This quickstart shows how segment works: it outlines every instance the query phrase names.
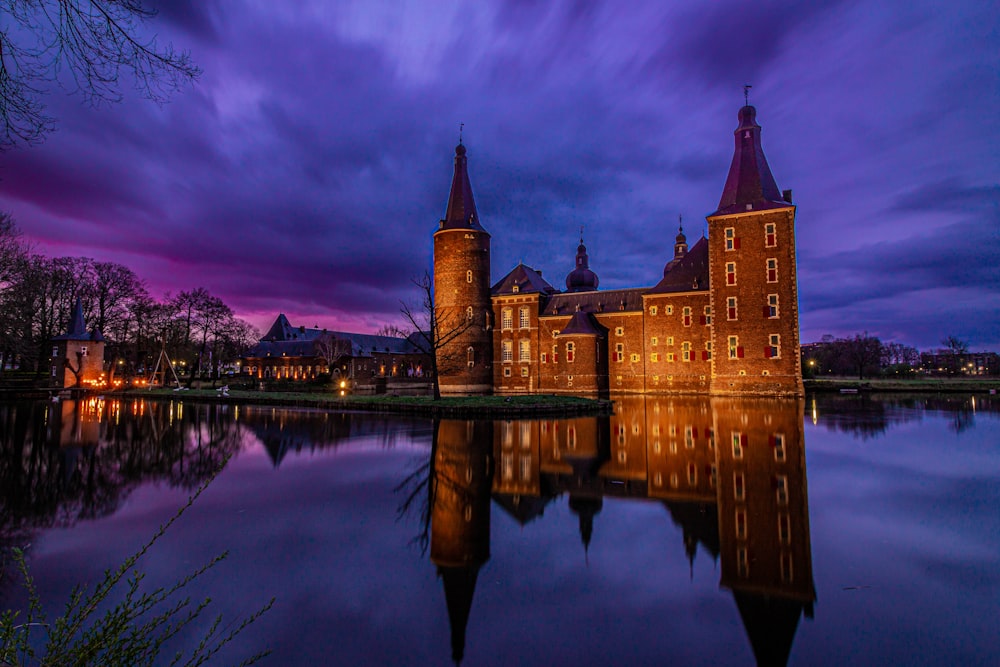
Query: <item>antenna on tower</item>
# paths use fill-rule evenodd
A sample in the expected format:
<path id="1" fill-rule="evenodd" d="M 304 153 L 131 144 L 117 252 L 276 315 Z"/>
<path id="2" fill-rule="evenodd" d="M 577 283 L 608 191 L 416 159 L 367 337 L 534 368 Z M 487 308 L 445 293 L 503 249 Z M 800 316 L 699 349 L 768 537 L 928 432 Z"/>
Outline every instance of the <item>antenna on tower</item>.
<path id="1" fill-rule="evenodd" d="M 462 138 L 464 127 L 464 123 L 460 123 L 460 131 L 459 144 L 462 145 Z"/>
<path id="2" fill-rule="evenodd" d="M 743 86 L 743 90 L 745 99 L 745 106 L 749 106 L 748 96 L 749 90 L 753 86 L 750 84 L 746 84 Z"/>

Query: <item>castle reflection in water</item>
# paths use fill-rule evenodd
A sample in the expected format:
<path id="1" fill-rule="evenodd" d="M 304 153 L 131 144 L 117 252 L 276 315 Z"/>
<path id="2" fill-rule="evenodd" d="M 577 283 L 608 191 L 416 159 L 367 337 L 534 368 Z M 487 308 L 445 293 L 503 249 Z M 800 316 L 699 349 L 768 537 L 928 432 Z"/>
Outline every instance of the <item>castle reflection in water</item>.
<path id="1" fill-rule="evenodd" d="M 453 660 L 463 658 L 465 630 L 473 600 L 478 572 L 490 556 L 490 522 L 494 504 L 523 524 L 538 518 L 551 500 L 567 494 L 570 509 L 578 516 L 581 541 L 586 549 L 606 496 L 663 503 L 683 532 L 683 547 L 692 561 L 699 544 L 721 562 L 720 586 L 732 592 L 758 664 L 786 664 L 800 616 L 811 617 L 815 597 L 810 546 L 803 426 L 804 403 L 798 400 L 690 398 L 649 398 L 618 402 L 613 417 L 492 422 L 445 420 L 436 425 L 431 476 L 430 553 L 442 580 L 451 624 Z"/>
<path id="2" fill-rule="evenodd" d="M 539 519 L 548 504 L 564 495 L 577 518 L 583 550 L 589 544 L 606 497 L 663 504 L 682 531 L 684 549 L 692 562 L 699 546 L 719 562 L 720 586 L 732 593 L 758 664 L 786 664 L 800 616 L 811 617 L 815 598 L 809 530 L 802 400 L 643 397 L 617 402 L 613 417 L 498 421 L 444 420 L 434 422 L 430 456 L 422 473 L 429 556 L 440 576 L 451 626 L 453 659 L 462 660 L 479 570 L 490 558 L 490 514 L 500 510 L 523 524 Z M 268 407 L 201 405 L 189 402 L 93 401 L 7 406 L 0 412 L 3 492 L 5 542 L 55 524 L 111 514 L 132 489 L 148 479 L 166 479 L 172 485 L 194 488 L 250 442 L 263 443 L 275 467 L 292 451 L 339 446 L 359 436 L 374 436 L 390 447 L 395 441 L 426 442 L 427 423 L 410 420 L 403 425 L 371 415 L 321 413 Z"/>

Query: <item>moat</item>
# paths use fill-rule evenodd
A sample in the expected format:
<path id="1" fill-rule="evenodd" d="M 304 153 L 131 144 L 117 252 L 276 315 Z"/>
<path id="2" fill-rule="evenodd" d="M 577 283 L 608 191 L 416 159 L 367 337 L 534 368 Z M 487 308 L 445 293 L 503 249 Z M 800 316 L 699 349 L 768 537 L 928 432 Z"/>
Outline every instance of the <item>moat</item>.
<path id="1" fill-rule="evenodd" d="M 492 421 L 436 420 L 249 405 L 218 405 L 133 399 L 0 403 L 0 547 L 23 546 L 46 609 L 56 615 L 76 582 L 95 582 L 141 544 L 223 465 L 218 477 L 140 564 L 150 585 L 168 585 L 225 550 L 230 556 L 186 592 L 194 598 L 213 597 L 212 612 L 236 620 L 276 596 L 276 606 L 241 636 L 230 663 L 268 646 L 274 653 L 261 664 L 535 665 L 680 664 L 988 664 L 1000 648 L 996 635 L 1000 594 L 1000 403 L 995 396 L 885 397 L 829 395 L 787 401 L 652 397 L 619 400 L 614 416 Z M 8 567 L 0 586 L 3 609 L 25 603 L 17 574 Z M 199 625 L 177 643 L 197 642 Z"/>

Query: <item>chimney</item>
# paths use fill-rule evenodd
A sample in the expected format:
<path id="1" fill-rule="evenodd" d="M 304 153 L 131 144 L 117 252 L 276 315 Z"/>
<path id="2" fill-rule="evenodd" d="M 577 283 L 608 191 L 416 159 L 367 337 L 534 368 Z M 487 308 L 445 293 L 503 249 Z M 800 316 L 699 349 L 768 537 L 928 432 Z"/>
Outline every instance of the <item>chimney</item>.
<path id="1" fill-rule="evenodd" d="M 790 189 L 785 189 L 787 190 L 783 190 L 782 194 L 783 196 L 783 200 L 788 203 L 792 203 L 792 190 Z"/>

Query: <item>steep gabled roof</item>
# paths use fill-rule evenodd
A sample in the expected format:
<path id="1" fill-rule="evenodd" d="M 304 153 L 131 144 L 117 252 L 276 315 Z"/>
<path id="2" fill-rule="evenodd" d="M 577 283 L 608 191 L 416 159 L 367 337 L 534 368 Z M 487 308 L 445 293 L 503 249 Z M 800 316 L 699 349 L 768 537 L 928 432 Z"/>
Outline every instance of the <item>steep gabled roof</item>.
<path id="1" fill-rule="evenodd" d="M 298 327 L 292 326 L 284 314 L 280 314 L 265 336 L 245 355 L 252 358 L 268 357 L 307 357 L 320 355 L 316 342 L 325 335 L 332 336 L 335 340 L 344 341 L 349 345 L 349 355 L 355 357 L 371 356 L 375 352 L 395 354 L 416 354 L 420 351 L 409 338 L 363 334 L 314 328 Z"/>
<path id="2" fill-rule="evenodd" d="M 643 308 L 642 295 L 650 288 L 631 288 L 627 289 L 556 294 L 549 298 L 542 311 L 541 316 L 565 316 L 572 315 L 578 310 L 590 313 L 641 312 Z"/>
<path id="3" fill-rule="evenodd" d="M 650 294 L 673 293 L 709 290 L 708 241 L 703 237 L 682 257 L 673 266 L 669 266 L 662 280 L 646 293 Z"/>
<path id="4" fill-rule="evenodd" d="M 600 337 L 606 335 L 607 329 L 598 324 L 591 314 L 583 310 L 579 310 L 573 314 L 569 322 L 559 333 L 560 336 L 583 335 L 592 335 Z"/>
<path id="5" fill-rule="evenodd" d="M 486 230 L 481 226 L 475 204 L 467 167 L 466 148 L 461 143 L 455 148 L 454 173 L 445 216 L 441 222 L 440 229 L 475 229 L 481 231 Z"/>
<path id="6" fill-rule="evenodd" d="M 733 159 L 718 209 L 711 216 L 790 207 L 791 205 L 783 199 L 772 175 L 762 149 L 760 133 L 761 128 L 755 121 L 756 109 L 748 105 L 741 108 L 739 114 L 740 125 L 735 131 L 735 149 Z"/>
<path id="7" fill-rule="evenodd" d="M 494 295 L 522 294 L 539 293 L 547 295 L 557 293 L 556 289 L 543 278 L 541 272 L 520 263 L 492 287 L 491 292 Z M 513 290 L 517 286 L 517 291 Z"/>
<path id="8" fill-rule="evenodd" d="M 67 333 L 55 337 L 51 340 L 60 340 L 83 341 L 103 342 L 104 338 L 100 330 L 96 329 L 92 332 L 88 332 L 86 326 L 84 318 L 81 298 L 77 297 L 75 304 L 74 309 L 67 327 Z"/>

